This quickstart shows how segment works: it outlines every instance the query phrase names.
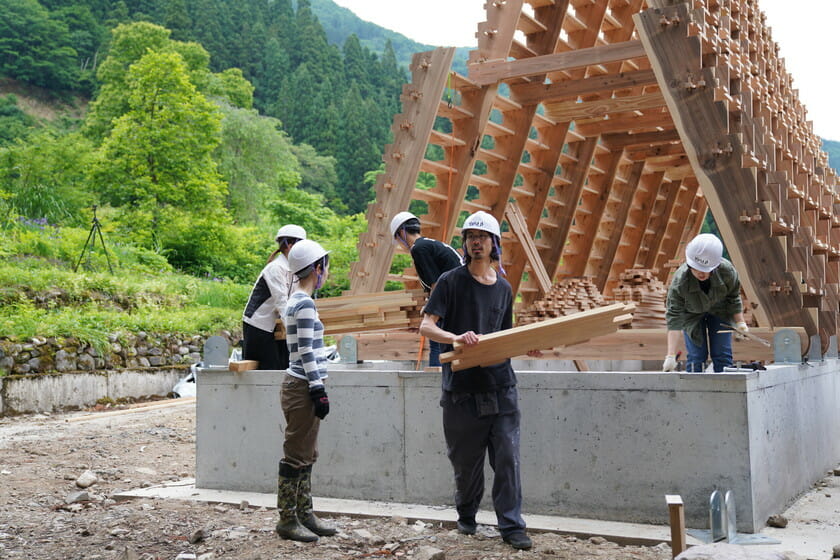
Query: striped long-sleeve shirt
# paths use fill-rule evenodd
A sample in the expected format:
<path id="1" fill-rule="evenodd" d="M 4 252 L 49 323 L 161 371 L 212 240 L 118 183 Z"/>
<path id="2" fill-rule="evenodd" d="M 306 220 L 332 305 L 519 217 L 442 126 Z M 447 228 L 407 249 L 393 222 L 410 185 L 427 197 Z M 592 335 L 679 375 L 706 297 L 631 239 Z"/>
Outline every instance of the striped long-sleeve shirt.
<path id="1" fill-rule="evenodd" d="M 323 338 L 324 328 L 319 318 L 314 301 L 308 294 L 297 290 L 289 297 L 284 316 L 284 322 L 287 334 L 287 343 L 290 354 L 290 365 L 286 373 L 295 377 L 308 380 L 310 386 L 320 385 L 327 376 L 327 362 L 324 350 Z"/>

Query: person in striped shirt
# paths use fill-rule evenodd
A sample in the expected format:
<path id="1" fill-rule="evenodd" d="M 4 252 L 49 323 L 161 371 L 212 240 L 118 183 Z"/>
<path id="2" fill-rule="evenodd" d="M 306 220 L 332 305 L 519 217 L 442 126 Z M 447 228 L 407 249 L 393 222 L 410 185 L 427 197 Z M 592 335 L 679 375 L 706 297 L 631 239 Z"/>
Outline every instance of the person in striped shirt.
<path id="1" fill-rule="evenodd" d="M 275 530 L 283 538 L 305 542 L 316 541 L 319 536 L 330 536 L 336 534 L 336 529 L 316 517 L 312 509 L 311 486 L 311 470 L 318 456 L 317 439 L 320 423 L 329 412 L 329 402 L 324 383 L 327 376 L 326 358 L 323 341 L 324 327 L 319 318 L 313 295 L 326 279 L 329 267 L 328 252 L 313 240 L 301 240 L 288 252 L 289 268 L 294 274 L 295 282 L 283 316 L 290 355 L 290 363 L 282 385 L 281 404 L 286 422 L 283 450 L 284 454 L 279 466 L 278 485 L 278 508 L 280 517 Z"/>

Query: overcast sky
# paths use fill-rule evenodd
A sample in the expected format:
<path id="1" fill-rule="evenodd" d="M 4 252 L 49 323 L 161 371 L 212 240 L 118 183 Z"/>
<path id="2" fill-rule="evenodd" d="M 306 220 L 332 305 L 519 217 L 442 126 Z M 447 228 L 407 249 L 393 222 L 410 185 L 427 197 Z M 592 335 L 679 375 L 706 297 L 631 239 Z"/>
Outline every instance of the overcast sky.
<path id="1" fill-rule="evenodd" d="M 840 50 L 836 26 L 840 19 L 840 0 L 759 0 L 759 6 L 766 14 L 774 40 L 778 42 L 788 70 L 793 76 L 800 98 L 808 110 L 809 119 L 814 121 L 815 132 L 825 138 L 840 141 L 840 107 L 837 101 L 840 97 Z M 476 46 L 475 33 L 478 22 L 485 20 L 484 5 L 486 0 L 334 0 L 338 5 L 349 8 L 361 18 L 400 33 L 420 43 L 439 46 Z"/>

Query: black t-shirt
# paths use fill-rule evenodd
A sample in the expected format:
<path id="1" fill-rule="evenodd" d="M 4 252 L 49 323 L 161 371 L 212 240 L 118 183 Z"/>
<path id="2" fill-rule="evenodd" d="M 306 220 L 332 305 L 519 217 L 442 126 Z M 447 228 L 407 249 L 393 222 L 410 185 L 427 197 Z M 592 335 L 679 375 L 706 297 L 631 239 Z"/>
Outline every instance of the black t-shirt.
<path id="1" fill-rule="evenodd" d="M 425 313 L 441 317 L 441 328 L 458 335 L 470 330 L 478 334 L 487 334 L 512 328 L 513 297 L 510 284 L 500 275 L 494 285 L 486 285 L 475 280 L 465 265 L 442 274 L 425 307 Z M 472 393 L 489 392 L 516 385 L 516 378 L 508 358 L 502 362 L 491 366 L 470 368 L 453 373 L 449 363 L 442 364 L 442 387 L 445 391 Z M 452 345 L 443 344 L 442 353 L 453 350 Z"/>
<path id="2" fill-rule="evenodd" d="M 411 255 L 416 269 L 424 289 L 428 292 L 443 273 L 457 267 L 462 264 L 460 255 L 450 246 L 440 241 L 421 237 L 416 240 L 411 249 Z"/>

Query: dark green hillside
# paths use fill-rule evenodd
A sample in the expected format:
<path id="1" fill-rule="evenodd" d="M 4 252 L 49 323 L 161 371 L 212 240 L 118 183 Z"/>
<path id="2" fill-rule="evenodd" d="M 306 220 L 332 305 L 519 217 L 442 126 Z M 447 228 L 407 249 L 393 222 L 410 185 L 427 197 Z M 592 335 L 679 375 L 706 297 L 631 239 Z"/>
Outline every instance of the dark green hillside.
<path id="1" fill-rule="evenodd" d="M 398 63 L 402 68 L 407 68 L 413 55 L 417 52 L 433 50 L 436 46 L 419 43 L 401 34 L 361 19 L 350 10 L 337 5 L 331 0 L 311 0 L 312 9 L 324 28 L 330 43 L 338 45 L 342 45 L 351 34 L 355 34 L 363 45 L 375 53 L 385 52 L 386 44 L 390 41 Z M 465 74 L 467 57 L 470 49 L 466 48 L 458 48 L 453 66 L 457 72 Z"/>

